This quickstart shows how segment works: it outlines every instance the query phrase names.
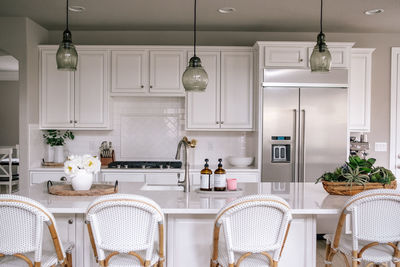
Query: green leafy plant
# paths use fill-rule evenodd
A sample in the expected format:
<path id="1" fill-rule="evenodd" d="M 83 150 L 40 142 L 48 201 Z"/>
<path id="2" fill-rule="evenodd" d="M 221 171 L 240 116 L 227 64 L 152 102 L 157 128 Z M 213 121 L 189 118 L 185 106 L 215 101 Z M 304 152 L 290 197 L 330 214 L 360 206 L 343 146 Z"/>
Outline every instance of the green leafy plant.
<path id="1" fill-rule="evenodd" d="M 336 169 L 332 172 L 327 172 L 317 179 L 316 183 L 321 181 L 336 182 L 347 182 L 350 186 L 354 184 L 360 185 L 364 185 L 370 182 L 376 183 L 389 184 L 396 179 L 391 171 L 383 167 L 374 167 L 376 159 L 372 158 L 366 159 L 362 159 L 358 156 L 350 156 L 348 161 L 342 166 Z"/>
<path id="2" fill-rule="evenodd" d="M 43 134 L 43 138 L 45 139 L 46 144 L 50 145 L 51 146 L 63 146 L 66 142 L 67 139 L 74 140 L 75 137 L 72 131 L 68 130 L 63 133 L 62 134 L 60 130 L 45 130 L 47 131 Z"/>

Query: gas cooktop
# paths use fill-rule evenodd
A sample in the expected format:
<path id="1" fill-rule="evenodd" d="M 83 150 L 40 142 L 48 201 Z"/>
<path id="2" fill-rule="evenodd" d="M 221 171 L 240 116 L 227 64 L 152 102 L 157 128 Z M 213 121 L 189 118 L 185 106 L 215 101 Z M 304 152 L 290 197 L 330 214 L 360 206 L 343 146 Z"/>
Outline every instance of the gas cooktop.
<path id="1" fill-rule="evenodd" d="M 164 169 L 162 168 L 168 169 L 172 168 L 174 169 L 178 169 L 182 167 L 182 162 L 180 161 L 115 161 L 109 164 L 108 163 L 108 168 L 116 168 L 121 169 L 119 168 L 126 169 L 132 168 L 139 169 Z"/>

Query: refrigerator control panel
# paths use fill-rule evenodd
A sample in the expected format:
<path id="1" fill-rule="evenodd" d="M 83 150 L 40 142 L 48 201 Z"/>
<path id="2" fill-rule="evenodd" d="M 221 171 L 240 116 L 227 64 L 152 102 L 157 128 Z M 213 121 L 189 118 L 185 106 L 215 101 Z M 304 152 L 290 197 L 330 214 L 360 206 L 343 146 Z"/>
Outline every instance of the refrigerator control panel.
<path id="1" fill-rule="evenodd" d="M 290 163 L 290 144 L 272 144 L 272 163 Z"/>
<path id="2" fill-rule="evenodd" d="M 275 141 L 290 141 L 291 139 L 291 137 L 289 136 L 272 136 L 271 139 Z"/>

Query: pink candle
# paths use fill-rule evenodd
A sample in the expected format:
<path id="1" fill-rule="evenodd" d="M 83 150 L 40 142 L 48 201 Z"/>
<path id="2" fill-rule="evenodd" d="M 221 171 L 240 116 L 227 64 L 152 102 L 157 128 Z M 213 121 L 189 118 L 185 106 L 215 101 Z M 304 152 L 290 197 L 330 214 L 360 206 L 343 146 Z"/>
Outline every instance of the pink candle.
<path id="1" fill-rule="evenodd" d="M 227 188 L 229 191 L 233 191 L 237 190 L 237 179 L 233 178 L 229 178 L 228 180 L 227 178 Z"/>

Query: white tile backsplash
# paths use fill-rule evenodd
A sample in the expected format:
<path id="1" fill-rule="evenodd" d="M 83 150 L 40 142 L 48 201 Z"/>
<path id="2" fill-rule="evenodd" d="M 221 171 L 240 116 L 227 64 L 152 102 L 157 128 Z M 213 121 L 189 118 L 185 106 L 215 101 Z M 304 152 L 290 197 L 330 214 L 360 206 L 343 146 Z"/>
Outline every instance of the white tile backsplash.
<path id="1" fill-rule="evenodd" d="M 238 155 L 243 156 L 256 156 L 256 144 L 257 136 L 256 132 L 232 132 L 226 131 L 222 132 L 214 131 L 185 131 L 185 121 L 184 98 L 174 97 L 113 97 L 111 106 L 112 116 L 112 130 L 106 131 L 87 131 L 73 130 L 76 139 L 66 144 L 67 154 L 98 154 L 98 149 L 102 141 L 112 141 L 116 154 L 116 160 L 161 159 L 173 159 L 179 139 L 186 135 L 190 139 L 197 139 L 197 147 L 189 152 L 189 160 L 192 165 L 202 165 L 205 158 L 210 159 L 210 164 L 215 165 L 218 158 L 222 158 L 226 162 L 228 156 Z M 39 166 L 45 150 L 45 145 L 38 125 L 30 125 L 30 166 L 35 167 Z"/>

